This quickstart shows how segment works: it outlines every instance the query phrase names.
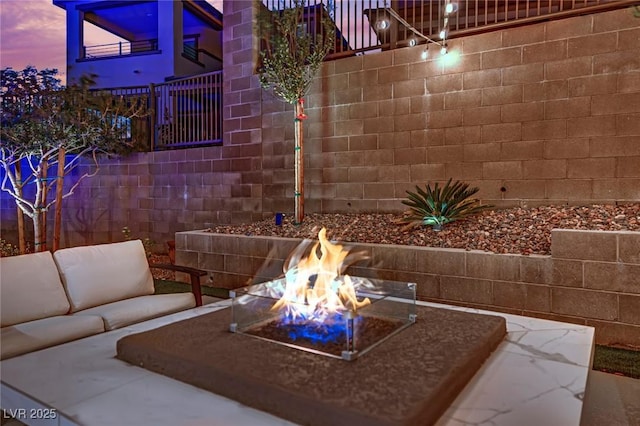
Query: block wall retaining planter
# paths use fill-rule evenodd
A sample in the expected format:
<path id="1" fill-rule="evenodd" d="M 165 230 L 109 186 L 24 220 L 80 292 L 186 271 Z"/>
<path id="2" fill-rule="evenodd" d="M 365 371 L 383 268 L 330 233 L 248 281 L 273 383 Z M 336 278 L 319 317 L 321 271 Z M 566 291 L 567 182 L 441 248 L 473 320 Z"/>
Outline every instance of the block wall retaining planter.
<path id="1" fill-rule="evenodd" d="M 586 325 L 595 327 L 597 344 L 620 345 L 640 349 L 640 232 L 616 231 L 592 231 L 556 229 L 552 231 L 551 255 L 494 254 L 482 251 L 395 245 L 343 243 L 348 247 L 369 252 L 372 258 L 369 265 L 357 265 L 350 268 L 348 274 L 418 283 L 417 294 L 421 300 L 459 305 Z M 218 234 L 202 231 L 176 232 L 176 264 L 204 269 L 209 272 L 202 284 L 231 289 L 272 279 L 282 274 L 284 259 L 302 240 L 276 237 Z"/>

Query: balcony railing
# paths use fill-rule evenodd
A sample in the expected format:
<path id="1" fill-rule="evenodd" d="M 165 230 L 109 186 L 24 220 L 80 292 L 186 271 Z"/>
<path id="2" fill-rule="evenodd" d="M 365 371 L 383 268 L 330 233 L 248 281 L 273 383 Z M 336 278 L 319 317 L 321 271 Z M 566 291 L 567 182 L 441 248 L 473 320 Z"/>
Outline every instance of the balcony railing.
<path id="1" fill-rule="evenodd" d="M 450 2 L 456 10 L 448 16 L 446 39 L 509 27 L 528 24 L 539 21 L 597 12 L 638 5 L 637 1 L 621 0 L 431 0 L 304 0 L 305 12 L 305 28 L 316 28 L 323 16 L 332 20 L 336 27 L 336 47 L 327 58 L 331 59 L 358 54 L 373 50 L 384 50 L 424 43 L 425 39 L 416 34 L 423 35 L 437 41 L 441 41 L 440 32 L 444 29 L 445 7 Z M 270 10 L 275 11 L 293 7 L 296 0 L 262 0 L 263 5 Z"/>
<path id="2" fill-rule="evenodd" d="M 199 64 L 203 66 L 204 56 L 206 56 L 210 58 L 221 62 L 223 58 L 220 58 L 210 52 L 206 49 L 200 47 L 199 40 L 200 35 L 184 35 L 183 38 L 183 50 L 182 55 L 183 57 Z"/>
<path id="3" fill-rule="evenodd" d="M 83 59 L 91 59 L 122 56 L 154 51 L 158 50 L 158 39 L 148 39 L 129 42 L 122 42 L 90 46 L 84 46 Z"/>
<path id="4" fill-rule="evenodd" d="M 199 35 L 184 35 L 183 38 L 183 56 L 188 59 L 195 62 L 199 62 L 198 47 L 199 49 Z"/>

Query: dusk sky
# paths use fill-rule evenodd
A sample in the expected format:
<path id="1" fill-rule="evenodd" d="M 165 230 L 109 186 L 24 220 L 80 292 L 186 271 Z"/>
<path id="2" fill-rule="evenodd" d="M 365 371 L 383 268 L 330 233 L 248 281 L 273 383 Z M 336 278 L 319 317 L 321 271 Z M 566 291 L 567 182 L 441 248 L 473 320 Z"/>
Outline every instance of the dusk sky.
<path id="1" fill-rule="evenodd" d="M 10 67 L 16 70 L 22 70 L 28 65 L 34 65 L 37 69 L 52 68 L 57 68 L 64 83 L 66 79 L 66 34 L 65 11 L 61 8 L 54 6 L 52 0 L 0 0 L 0 69 Z M 85 32 L 85 45 L 94 45 L 116 41 L 94 26 L 92 29 L 87 28 Z M 222 0 L 210 0 L 211 5 L 219 6 Z"/>
<path id="2" fill-rule="evenodd" d="M 53 5 L 52 0 L 0 0 L 0 69 L 10 67 L 16 70 L 21 70 L 28 65 L 32 65 L 39 69 L 48 68 L 59 68 L 60 76 L 64 77 L 66 66 L 66 41 L 65 14 L 64 10 Z"/>

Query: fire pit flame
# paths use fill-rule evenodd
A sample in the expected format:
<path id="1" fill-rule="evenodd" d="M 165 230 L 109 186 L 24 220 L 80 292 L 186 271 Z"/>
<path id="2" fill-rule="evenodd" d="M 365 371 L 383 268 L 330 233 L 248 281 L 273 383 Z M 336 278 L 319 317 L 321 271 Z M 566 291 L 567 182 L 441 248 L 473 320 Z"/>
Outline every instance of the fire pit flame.
<path id="1" fill-rule="evenodd" d="M 285 286 L 282 296 L 273 306 L 271 310 L 280 310 L 283 323 L 291 324 L 299 324 L 322 323 L 328 325 L 334 322 L 340 322 L 341 317 L 347 312 L 355 313 L 359 309 L 371 303 L 368 297 L 358 301 L 356 290 L 356 285 L 350 276 L 341 274 L 354 262 L 368 258 L 364 253 L 352 253 L 341 245 L 332 243 L 326 238 L 326 231 L 324 227 L 318 234 L 319 243 L 315 243 L 307 257 L 301 257 L 300 251 L 306 247 L 302 246 L 292 254 L 285 265 Z M 359 281 L 357 285 L 366 285 Z"/>
<path id="2" fill-rule="evenodd" d="M 284 276 L 231 291 L 232 298 L 230 331 L 317 354 L 350 361 L 358 358 L 416 321 L 416 284 L 346 275 L 348 268 L 358 262 L 369 259 L 365 252 L 353 250 L 328 240 L 324 227 L 318 234 L 318 241 L 305 240 L 292 251 L 284 265 Z"/>

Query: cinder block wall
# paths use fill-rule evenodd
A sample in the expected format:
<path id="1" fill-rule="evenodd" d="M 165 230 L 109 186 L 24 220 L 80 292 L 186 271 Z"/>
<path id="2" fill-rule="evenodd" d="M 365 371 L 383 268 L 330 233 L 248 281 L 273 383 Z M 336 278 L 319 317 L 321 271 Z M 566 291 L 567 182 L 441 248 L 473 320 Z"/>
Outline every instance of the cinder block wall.
<path id="1" fill-rule="evenodd" d="M 443 58 L 432 48 L 433 59 L 421 60 L 422 46 L 354 57 L 326 63 L 307 98 L 306 149 L 307 203 L 315 210 L 327 212 L 368 210 L 393 211 L 403 208 L 399 202 L 414 185 L 436 180 L 462 179 L 480 187 L 480 198 L 497 205 L 632 201 L 640 201 L 640 19 L 634 17 L 631 8 L 616 11 L 572 18 L 451 40 L 449 55 Z M 265 147 L 274 146 L 264 150 L 265 174 L 272 165 L 279 181 L 265 182 L 264 191 L 276 199 L 265 203 L 265 208 L 291 209 L 281 198 L 292 193 L 293 111 L 265 95 L 263 106 L 262 136 Z"/>
<path id="2" fill-rule="evenodd" d="M 416 283 L 419 299 L 588 325 L 596 328 L 596 341 L 601 344 L 640 347 L 640 232 L 552 230 L 552 256 L 493 254 L 488 252 L 390 245 L 348 244 L 352 249 L 365 250 L 371 255 L 372 263 L 353 267 L 347 272 L 353 275 Z M 269 237 L 252 237 L 192 231 L 177 234 L 176 263 L 200 268 L 210 272 L 205 285 L 228 288 L 235 288 L 276 278 L 282 274 L 285 260 L 301 240 Z"/>
<path id="3" fill-rule="evenodd" d="M 449 63 L 436 58 L 420 60 L 421 46 L 325 62 L 306 100 L 305 142 L 306 212 L 400 211 L 406 190 L 433 180 L 462 179 L 480 187 L 483 200 L 497 205 L 640 201 L 640 20 L 629 8 L 451 40 Z M 215 223 L 248 222 L 280 212 L 293 212 L 293 108 L 261 89 L 255 72 L 256 44 L 253 28 L 255 2 L 248 0 L 225 1 L 224 56 L 224 142 L 222 146 L 139 154 L 120 160 L 105 160 L 99 175 L 86 181 L 65 201 L 63 246 L 122 240 L 121 227 L 128 226 L 136 237 L 150 237 L 161 251 L 176 231 L 199 229 Z M 15 241 L 15 202 L 2 192 L 0 202 L 3 238 Z"/>

